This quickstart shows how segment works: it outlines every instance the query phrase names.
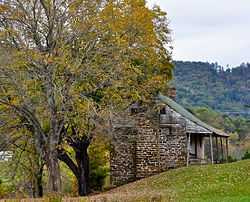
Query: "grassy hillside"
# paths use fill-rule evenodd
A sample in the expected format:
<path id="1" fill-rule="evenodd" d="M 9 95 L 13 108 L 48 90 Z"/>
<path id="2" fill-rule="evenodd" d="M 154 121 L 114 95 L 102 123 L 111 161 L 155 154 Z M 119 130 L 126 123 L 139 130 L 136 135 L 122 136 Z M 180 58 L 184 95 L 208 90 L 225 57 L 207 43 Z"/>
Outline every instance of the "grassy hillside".
<path id="1" fill-rule="evenodd" d="M 219 165 L 197 166 L 172 170 L 167 172 L 120 187 L 111 191 L 111 192 L 94 197 L 91 199 L 98 199 L 102 201 L 182 201 L 196 201 L 227 202 L 250 201 L 250 161 L 239 161 L 241 162 Z"/>

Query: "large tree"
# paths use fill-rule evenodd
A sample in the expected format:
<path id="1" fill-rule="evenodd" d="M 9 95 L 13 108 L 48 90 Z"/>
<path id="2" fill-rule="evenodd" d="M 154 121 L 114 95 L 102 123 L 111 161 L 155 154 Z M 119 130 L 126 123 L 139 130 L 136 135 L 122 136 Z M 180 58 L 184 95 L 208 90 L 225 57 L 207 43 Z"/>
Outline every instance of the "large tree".
<path id="1" fill-rule="evenodd" d="M 12 187 L 16 187 L 16 194 L 22 189 L 34 197 L 41 197 L 43 194 L 43 189 L 42 182 L 44 162 L 42 157 L 40 153 L 38 153 L 34 146 L 33 130 L 29 123 L 23 118 L 10 108 L 0 105 L 0 151 L 5 151 L 9 156 L 8 161 L 4 162 L 2 166 L 2 170 L 1 174 L 11 180 Z"/>
<path id="2" fill-rule="evenodd" d="M 122 1 L 90 0 L 11 0 L 0 3 L 0 47 L 3 51 L 0 68 L 0 104 L 4 111 L 14 113 L 20 119 L 24 119 L 32 132 L 36 151 L 41 154 L 48 168 L 50 191 L 59 192 L 61 184 L 60 180 L 59 159 L 65 162 L 75 175 L 78 180 L 80 195 L 86 195 L 88 191 L 88 180 L 89 170 L 87 149 L 94 134 L 98 134 L 107 123 L 106 118 L 111 110 L 118 110 L 137 100 L 148 100 L 160 90 L 166 86 L 166 82 L 171 78 L 172 67 L 170 60 L 169 30 L 167 25 L 166 14 L 157 7 L 150 9 L 146 7 L 144 0 L 126 0 Z M 75 153 L 75 160 L 71 158 L 67 151 L 70 146 Z"/>

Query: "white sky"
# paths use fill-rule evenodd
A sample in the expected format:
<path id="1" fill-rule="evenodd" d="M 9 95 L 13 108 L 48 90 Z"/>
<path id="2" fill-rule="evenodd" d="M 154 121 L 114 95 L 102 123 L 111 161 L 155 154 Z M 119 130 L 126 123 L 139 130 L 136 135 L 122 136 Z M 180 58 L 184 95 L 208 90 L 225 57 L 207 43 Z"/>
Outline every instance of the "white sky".
<path id="1" fill-rule="evenodd" d="M 170 27 L 173 31 L 173 43 L 174 49 L 173 58 L 177 60 L 203 61 L 216 62 L 225 66 L 228 64 L 231 66 L 236 66 L 243 62 L 250 62 L 250 0 L 148 0 L 149 5 L 158 4 L 165 11 L 167 11 L 170 22 Z"/>

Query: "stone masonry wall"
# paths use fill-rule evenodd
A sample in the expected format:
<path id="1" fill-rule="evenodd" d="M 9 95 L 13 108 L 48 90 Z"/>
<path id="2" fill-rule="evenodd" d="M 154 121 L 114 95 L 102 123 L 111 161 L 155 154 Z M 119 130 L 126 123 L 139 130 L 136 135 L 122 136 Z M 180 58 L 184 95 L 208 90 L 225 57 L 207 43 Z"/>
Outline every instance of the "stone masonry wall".
<path id="1" fill-rule="evenodd" d="M 145 112 L 140 112 L 133 116 L 129 117 L 133 119 L 134 123 L 133 127 L 120 127 L 123 125 L 116 124 L 120 126 L 114 130 L 113 148 L 111 152 L 110 160 L 111 174 L 111 183 L 114 185 L 120 185 L 146 177 L 150 176 L 174 167 L 184 166 L 186 162 L 187 139 L 186 134 L 185 124 L 182 123 L 182 119 L 174 119 L 171 114 L 167 114 L 167 124 L 162 125 L 160 121 L 160 113 L 149 117 L 148 112 L 144 111 Z"/>
<path id="2" fill-rule="evenodd" d="M 187 139 L 185 129 L 182 125 L 176 124 L 174 124 L 167 127 L 162 127 L 160 131 L 160 143 L 159 141 L 160 149 L 160 165 L 161 171 L 165 171 L 170 168 L 174 168 L 182 166 L 185 166 L 186 162 L 186 157 L 187 145 L 186 147 Z"/>
<path id="3" fill-rule="evenodd" d="M 165 114 L 161 114 L 160 117 L 160 138 L 159 142 L 160 148 L 160 165 L 161 171 L 164 171 L 170 168 L 173 168 L 182 166 L 186 165 L 187 149 L 186 120 L 174 111 L 169 107 L 165 105 Z"/>
<path id="4" fill-rule="evenodd" d="M 142 113 L 138 115 L 137 135 L 136 150 L 136 179 L 138 179 L 150 176 L 159 173 L 159 131 L 158 124 L 154 126 L 154 121 L 148 119 L 144 113 Z"/>
<path id="5" fill-rule="evenodd" d="M 120 128 L 115 130 L 114 131 L 115 135 L 112 141 L 112 150 L 110 156 L 110 164 L 111 180 L 111 184 L 115 186 L 125 184 L 134 181 L 136 176 L 136 170 L 135 159 L 136 155 L 135 146 L 136 143 L 134 137 L 135 139 L 135 132 L 133 129 L 129 128 Z"/>

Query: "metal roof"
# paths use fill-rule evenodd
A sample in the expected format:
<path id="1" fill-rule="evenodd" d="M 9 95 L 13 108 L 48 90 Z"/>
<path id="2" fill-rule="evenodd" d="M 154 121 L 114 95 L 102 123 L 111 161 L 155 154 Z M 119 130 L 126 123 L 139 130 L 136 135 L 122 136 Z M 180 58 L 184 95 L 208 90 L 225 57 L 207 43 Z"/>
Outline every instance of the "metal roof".
<path id="1" fill-rule="evenodd" d="M 185 118 L 202 127 L 208 130 L 214 134 L 218 136 L 229 137 L 229 135 L 224 132 L 209 125 L 205 123 L 196 117 L 191 113 L 188 111 L 183 107 L 176 102 L 170 98 L 161 94 L 159 94 L 158 98 L 159 96 L 160 101 L 166 104 L 175 111 L 181 115 Z"/>

